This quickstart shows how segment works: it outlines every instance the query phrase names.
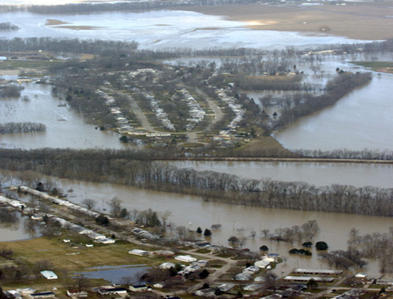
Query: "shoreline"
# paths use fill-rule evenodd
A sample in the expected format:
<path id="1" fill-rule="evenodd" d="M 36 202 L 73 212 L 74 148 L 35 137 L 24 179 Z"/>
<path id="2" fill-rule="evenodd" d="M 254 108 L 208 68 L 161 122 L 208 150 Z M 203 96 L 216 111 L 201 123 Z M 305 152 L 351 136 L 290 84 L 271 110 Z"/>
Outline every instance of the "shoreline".
<path id="1" fill-rule="evenodd" d="M 346 163 L 369 164 L 383 164 L 388 165 L 393 164 L 393 160 L 377 160 L 355 159 L 345 159 L 323 158 L 278 158 L 256 157 L 151 157 L 150 160 L 165 161 L 190 161 L 223 162 L 286 162 L 294 162 L 317 163 Z"/>

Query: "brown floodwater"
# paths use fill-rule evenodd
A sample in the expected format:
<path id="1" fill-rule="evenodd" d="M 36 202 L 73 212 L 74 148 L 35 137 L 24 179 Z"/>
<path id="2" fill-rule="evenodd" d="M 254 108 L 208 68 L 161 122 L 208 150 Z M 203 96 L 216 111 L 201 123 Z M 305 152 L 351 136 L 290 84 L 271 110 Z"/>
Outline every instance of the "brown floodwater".
<path id="1" fill-rule="evenodd" d="M 341 99 L 334 105 L 306 117 L 300 119 L 275 133 L 274 136 L 283 146 L 289 149 L 319 149 L 323 150 L 344 149 L 357 150 L 370 149 L 374 150 L 393 149 L 393 134 L 391 134 L 393 126 L 393 106 L 391 102 L 391 87 L 393 84 L 393 75 L 387 74 L 378 75 L 374 73 L 372 81 L 368 84 L 353 91 Z"/>
<path id="2" fill-rule="evenodd" d="M 261 229 L 269 229 L 272 234 L 275 229 L 300 225 L 309 220 L 317 219 L 321 230 L 313 241 L 326 241 L 329 246 L 329 250 L 346 249 L 347 239 L 351 228 L 357 228 L 361 234 L 376 232 L 388 232 L 389 227 L 393 226 L 393 220 L 389 218 L 318 212 L 310 212 L 291 210 L 270 209 L 218 203 L 206 202 L 199 197 L 137 189 L 121 185 L 88 183 L 76 182 L 64 179 L 60 180 L 63 190 L 68 190 L 72 188 L 72 192 L 67 193 L 70 200 L 80 203 L 86 198 L 93 198 L 97 200 L 97 210 L 109 209 L 107 204 L 109 200 L 116 196 L 122 200 L 125 207 L 130 211 L 134 209 L 143 210 L 150 208 L 159 212 L 170 211 L 171 215 L 168 220 L 179 226 L 185 226 L 194 231 L 199 225 L 203 230 L 218 222 L 222 225 L 221 229 L 214 231 L 210 240 L 213 244 L 229 246 L 227 241 L 230 236 L 247 236 L 248 240 L 244 247 L 256 251 L 260 246 L 265 244 L 270 248 L 270 252 L 276 252 L 282 255 L 289 256 L 288 251 L 295 247 L 300 248 L 300 244 L 293 245 L 273 242 L 262 238 Z M 328 268 L 327 264 L 319 258 L 314 248 L 312 257 L 290 256 L 286 264 L 282 264 L 275 270 L 278 274 L 290 272 L 294 267 L 315 268 Z M 365 269 L 370 275 L 378 276 L 378 262 L 371 260 L 369 266 Z M 258 232 L 254 240 L 250 236 L 250 231 Z"/>

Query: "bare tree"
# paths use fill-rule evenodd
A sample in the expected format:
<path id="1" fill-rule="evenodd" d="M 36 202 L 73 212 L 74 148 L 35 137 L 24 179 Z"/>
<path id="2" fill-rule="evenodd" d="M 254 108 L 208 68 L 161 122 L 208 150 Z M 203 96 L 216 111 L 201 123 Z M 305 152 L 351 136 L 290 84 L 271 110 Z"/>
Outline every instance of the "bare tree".
<path id="1" fill-rule="evenodd" d="M 262 229 L 261 231 L 264 235 L 265 239 L 267 237 L 270 231 L 270 229 Z"/>
<path id="2" fill-rule="evenodd" d="M 120 215 L 122 210 L 122 200 L 116 197 L 114 197 L 109 201 L 109 205 L 111 209 L 111 213 L 113 217 L 117 218 L 121 216 Z"/>
<path id="3" fill-rule="evenodd" d="M 82 202 L 82 204 L 86 206 L 89 210 L 92 210 L 97 203 L 98 202 L 94 199 L 89 198 L 85 198 Z"/>

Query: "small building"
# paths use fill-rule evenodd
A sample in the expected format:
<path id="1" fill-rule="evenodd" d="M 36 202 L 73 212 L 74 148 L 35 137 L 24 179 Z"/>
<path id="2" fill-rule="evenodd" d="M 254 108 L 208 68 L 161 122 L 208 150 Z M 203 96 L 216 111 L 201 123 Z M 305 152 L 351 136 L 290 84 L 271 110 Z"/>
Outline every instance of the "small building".
<path id="1" fill-rule="evenodd" d="M 341 270 L 337 270 L 319 269 L 297 269 L 292 272 L 296 274 L 315 275 L 340 275 L 344 272 Z"/>
<path id="2" fill-rule="evenodd" d="M 130 249 L 129 254 L 140 256 L 148 256 L 149 254 L 149 252 L 144 250 L 134 249 L 132 250 L 131 251 Z"/>
<path id="3" fill-rule="evenodd" d="M 176 256 L 175 259 L 175 260 L 179 260 L 179 261 L 191 263 L 192 262 L 196 262 L 197 260 L 196 258 L 192 257 L 189 255 L 178 255 L 180 256 Z"/>
<path id="4" fill-rule="evenodd" d="M 309 276 L 287 276 L 283 279 L 286 281 L 290 281 L 306 283 L 310 280 L 312 279 L 316 281 L 317 282 L 329 282 L 329 283 L 334 281 L 334 278 L 332 277 L 323 277 Z"/>
<path id="5" fill-rule="evenodd" d="M 40 272 L 43 277 L 49 280 L 59 279 L 58 278 L 58 276 L 52 271 L 44 270 L 46 271 L 42 271 Z"/>

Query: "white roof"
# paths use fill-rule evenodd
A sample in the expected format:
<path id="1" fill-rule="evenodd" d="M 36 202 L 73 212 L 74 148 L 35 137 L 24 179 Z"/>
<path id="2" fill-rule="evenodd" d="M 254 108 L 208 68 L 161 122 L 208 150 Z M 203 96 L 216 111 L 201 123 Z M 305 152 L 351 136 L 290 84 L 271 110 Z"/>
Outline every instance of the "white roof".
<path id="1" fill-rule="evenodd" d="M 192 257 L 189 255 L 178 255 L 180 256 L 176 256 L 175 259 L 180 261 L 187 262 L 193 262 L 197 261 L 197 259 L 193 257 Z"/>
<path id="2" fill-rule="evenodd" d="M 53 279 L 58 279 L 58 276 L 52 271 L 44 270 L 46 271 L 42 271 L 40 272 L 44 277 L 45 278 L 50 280 Z"/>

